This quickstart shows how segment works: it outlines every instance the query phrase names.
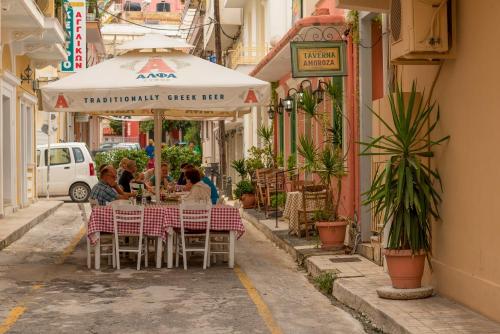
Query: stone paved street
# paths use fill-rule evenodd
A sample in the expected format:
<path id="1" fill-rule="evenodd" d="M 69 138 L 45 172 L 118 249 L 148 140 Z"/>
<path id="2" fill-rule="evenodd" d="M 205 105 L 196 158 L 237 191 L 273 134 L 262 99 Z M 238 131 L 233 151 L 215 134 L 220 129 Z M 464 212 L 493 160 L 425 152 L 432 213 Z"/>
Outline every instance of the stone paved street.
<path id="1" fill-rule="evenodd" d="M 303 272 L 298 271 L 295 265 L 288 255 L 275 247 L 248 223 L 247 232 L 237 244 L 237 267 L 234 271 L 221 264 L 204 271 L 194 260 L 188 271 L 150 268 L 137 272 L 131 264 L 125 264 L 121 272 L 105 268 L 100 272 L 86 270 L 85 240 L 82 236 L 82 222 L 78 205 L 66 202 L 56 213 L 34 228 L 19 240 L 0 252 L 0 333 L 165 333 L 364 333 L 363 326 L 349 314 L 337 308 L 309 283 Z"/>

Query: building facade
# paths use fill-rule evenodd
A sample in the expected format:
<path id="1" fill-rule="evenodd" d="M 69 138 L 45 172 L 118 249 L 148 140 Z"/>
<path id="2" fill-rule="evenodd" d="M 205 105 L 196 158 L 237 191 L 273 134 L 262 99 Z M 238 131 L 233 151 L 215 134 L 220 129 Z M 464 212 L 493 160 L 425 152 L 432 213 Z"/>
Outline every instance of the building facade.
<path id="1" fill-rule="evenodd" d="M 291 25 L 291 14 L 292 0 L 261 1 L 253 0 L 244 1 L 224 0 L 218 0 L 222 33 L 221 39 L 223 60 L 223 65 L 246 74 L 250 73 L 264 56 L 270 51 L 273 40 L 277 40 L 284 35 Z M 267 108 L 252 108 L 252 110 L 232 120 L 225 120 L 226 172 L 232 179 L 234 185 L 238 180 L 238 174 L 230 167 L 231 161 L 246 157 L 249 149 L 253 146 L 259 147 L 261 143 L 257 135 L 257 128 L 262 125 L 271 125 L 267 113 Z M 215 23 L 214 0 L 206 1 L 186 1 L 180 29 L 190 29 L 181 33 L 185 39 L 196 47 L 190 52 L 211 61 L 216 62 L 214 21 Z M 220 135 L 217 121 L 204 121 L 201 127 L 202 131 L 202 140 L 203 162 L 208 165 L 220 162 L 218 139 Z M 272 17 L 273 12 L 287 13 L 278 20 Z"/>
<path id="2" fill-rule="evenodd" d="M 2 98 L 0 106 L 0 127 L 2 135 L 0 139 L 0 215 L 8 215 L 14 211 L 26 207 L 36 199 L 36 156 L 35 151 L 38 108 L 38 102 L 36 91 L 38 82 L 35 78 L 35 71 L 48 65 L 55 65 L 67 57 L 64 48 L 65 36 L 61 21 L 57 18 L 55 1 L 11 0 L 1 0 L 0 5 L 2 9 L 0 15 L 2 35 L 1 40 L 1 46 L 2 58 L 0 64 L 0 94 Z"/>
<path id="3" fill-rule="evenodd" d="M 495 147 L 498 134 L 496 127 L 499 117 L 496 111 L 500 103 L 496 89 L 496 74 L 499 66 L 495 56 L 498 45 L 488 38 L 477 38 L 486 32 L 493 37 L 497 31 L 496 14 L 500 8 L 500 3 L 491 0 L 469 1 L 445 1 L 443 7 L 447 9 L 435 14 L 440 16 L 440 22 L 447 22 L 447 28 L 436 30 L 447 43 L 441 54 L 429 53 L 424 57 L 407 49 L 403 51 L 397 47 L 399 40 L 391 31 L 391 16 L 399 18 L 399 13 L 391 10 L 390 1 L 344 1 L 346 8 L 359 10 L 360 41 L 366 48 L 360 47 L 360 118 L 365 121 L 361 129 L 364 138 L 376 132 L 377 123 L 370 118 L 369 105 L 378 108 L 387 121 L 391 118 L 383 110 L 381 97 L 389 94 L 396 80 L 401 83 L 404 91 L 409 91 L 413 81 L 417 82 L 419 92 L 429 92 L 434 85 L 432 98 L 440 108 L 440 122 L 435 136 L 451 135 L 451 139 L 437 150 L 437 155 L 433 162 L 439 171 L 443 184 L 441 211 L 441 221 L 432 222 L 432 271 L 427 268 L 424 280 L 436 288 L 439 293 L 457 301 L 495 320 L 500 322 L 500 267 L 497 257 L 500 247 L 497 241 L 500 229 L 494 208 L 500 199 L 496 190 L 499 182 L 497 177 Z M 408 26 L 425 37 L 426 30 L 432 23 L 424 10 L 416 10 L 418 2 L 409 0 L 403 3 L 403 13 L 413 13 L 413 23 L 405 23 L 402 27 Z M 360 184 L 366 187 L 369 177 L 371 161 L 363 161 L 365 180 L 361 179 Z M 374 29 L 373 20 L 381 13 L 387 13 L 382 16 L 381 30 Z M 380 49 L 373 46 L 381 40 Z M 377 226 L 372 224 L 372 229 L 377 231 Z"/>

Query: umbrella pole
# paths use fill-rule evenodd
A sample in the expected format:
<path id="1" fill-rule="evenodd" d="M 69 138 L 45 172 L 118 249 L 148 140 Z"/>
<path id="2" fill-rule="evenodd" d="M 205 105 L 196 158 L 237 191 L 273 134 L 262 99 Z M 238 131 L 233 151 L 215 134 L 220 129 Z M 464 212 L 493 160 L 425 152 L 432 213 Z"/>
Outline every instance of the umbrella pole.
<path id="1" fill-rule="evenodd" d="M 155 176 L 155 185 L 156 203 L 160 204 L 160 194 L 161 172 L 161 142 L 162 120 L 161 115 L 159 110 L 154 110 L 154 140 L 155 144 L 154 148 L 155 148 L 154 152 Z"/>

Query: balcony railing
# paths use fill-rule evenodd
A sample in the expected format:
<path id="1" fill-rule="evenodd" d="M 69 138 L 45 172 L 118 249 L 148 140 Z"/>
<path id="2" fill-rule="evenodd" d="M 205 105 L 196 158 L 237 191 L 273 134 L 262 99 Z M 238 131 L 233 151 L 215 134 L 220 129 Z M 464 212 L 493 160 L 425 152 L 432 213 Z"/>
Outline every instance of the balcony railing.
<path id="1" fill-rule="evenodd" d="M 134 21 L 142 21 L 140 22 L 154 21 L 158 23 L 179 23 L 181 18 L 181 13 L 167 12 L 148 12 L 130 11 L 125 12 L 126 19 Z"/>
<path id="2" fill-rule="evenodd" d="M 255 65 L 269 52 L 271 48 L 267 45 L 246 47 L 239 43 L 229 57 L 230 67 L 234 69 L 235 68 L 240 65 Z"/>

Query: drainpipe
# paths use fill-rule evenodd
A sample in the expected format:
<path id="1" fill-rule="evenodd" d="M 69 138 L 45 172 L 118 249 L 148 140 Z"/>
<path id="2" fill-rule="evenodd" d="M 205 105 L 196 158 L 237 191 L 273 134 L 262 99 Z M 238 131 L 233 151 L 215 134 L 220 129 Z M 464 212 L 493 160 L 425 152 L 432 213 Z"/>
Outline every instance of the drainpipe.
<path id="1" fill-rule="evenodd" d="M 50 173 L 50 157 L 51 137 L 51 114 L 49 111 L 48 116 L 48 128 L 47 133 L 48 137 L 47 152 L 47 163 L 46 161 L 47 167 L 47 174 L 46 193 L 46 198 L 48 199 L 50 198 L 49 193 Z"/>

